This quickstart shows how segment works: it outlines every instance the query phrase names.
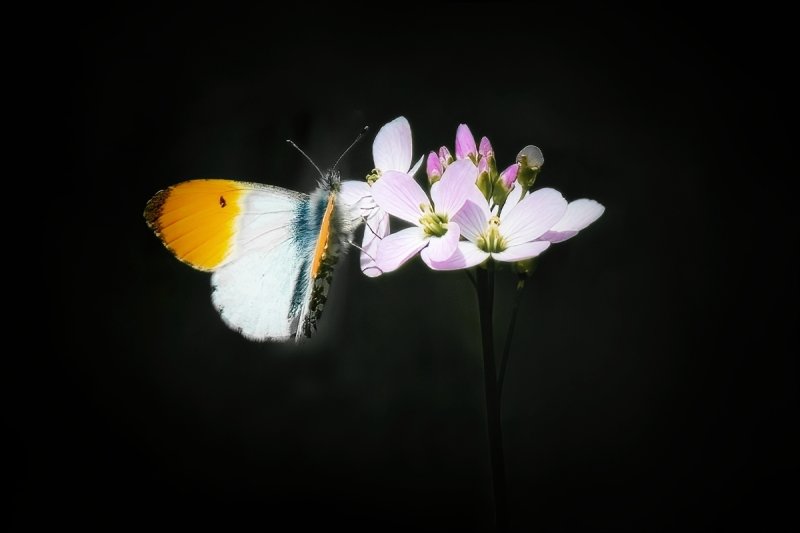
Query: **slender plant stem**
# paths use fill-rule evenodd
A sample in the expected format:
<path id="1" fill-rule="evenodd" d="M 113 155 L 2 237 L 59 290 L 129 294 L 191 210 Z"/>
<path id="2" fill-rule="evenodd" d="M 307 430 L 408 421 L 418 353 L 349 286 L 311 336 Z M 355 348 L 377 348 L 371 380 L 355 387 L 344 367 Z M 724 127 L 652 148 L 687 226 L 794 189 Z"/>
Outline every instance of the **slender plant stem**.
<path id="1" fill-rule="evenodd" d="M 525 276 L 520 276 L 517 284 L 512 311 L 502 356 L 498 381 L 498 395 L 502 398 L 503 385 L 506 372 L 515 325 L 525 284 Z"/>
<path id="2" fill-rule="evenodd" d="M 491 465 L 496 527 L 498 532 L 506 532 L 508 528 L 506 496 L 505 470 L 500 413 L 500 399 L 498 391 L 494 348 L 492 319 L 493 307 L 494 267 L 490 260 L 486 269 L 477 268 L 477 289 L 482 339 L 486 409 Z"/>
<path id="3" fill-rule="evenodd" d="M 465 273 L 474 289 L 477 291 L 477 287 L 476 282 L 473 275 L 471 274 L 469 270 L 464 270 Z"/>

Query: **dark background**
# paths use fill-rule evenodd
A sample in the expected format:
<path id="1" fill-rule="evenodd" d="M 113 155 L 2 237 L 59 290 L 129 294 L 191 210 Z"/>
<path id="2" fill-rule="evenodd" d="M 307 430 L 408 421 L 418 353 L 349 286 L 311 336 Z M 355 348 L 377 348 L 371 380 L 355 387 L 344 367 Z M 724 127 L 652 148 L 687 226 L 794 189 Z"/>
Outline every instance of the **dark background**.
<path id="1" fill-rule="evenodd" d="M 322 166 L 330 164 L 365 124 L 373 130 L 341 163 L 345 175 L 360 180 L 372 167 L 370 144 L 379 126 L 401 114 L 410 119 L 417 155 L 452 142 L 459 122 L 491 138 L 502 166 L 530 142 L 542 147 L 547 163 L 537 185 L 557 187 L 569 199 L 592 197 L 607 206 L 606 214 L 580 236 L 545 253 L 523 301 L 504 397 L 503 412 L 512 527 L 521 531 L 653 531 L 787 529 L 797 528 L 798 471 L 796 222 L 789 191 L 798 172 L 788 161 L 787 35 L 782 13 L 699 13 L 667 6 L 644 11 L 469 4 L 421 8 L 398 4 L 382 15 L 331 7 L 291 6 L 289 14 L 262 8 L 72 10 L 60 21 L 52 89 L 66 98 L 66 128 L 56 141 L 68 154 L 47 185 L 50 224 L 45 303 L 51 324 L 32 344 L 52 342 L 52 348 L 26 353 L 12 415 L 13 437 L 22 449 L 22 475 L 14 486 L 12 525 L 18 529 L 64 528 L 272 529 L 489 529 L 492 517 L 477 311 L 470 285 L 462 273 L 433 273 L 417 260 L 391 275 L 369 280 L 359 274 L 355 252 L 342 261 L 318 336 L 301 346 L 251 343 L 226 328 L 210 303 L 209 278 L 173 259 L 143 223 L 142 208 L 153 192 L 195 176 L 249 179 L 309 192 L 315 185 L 315 172 L 283 140 L 291 137 Z M 497 329 L 507 324 L 514 279 L 498 273 Z"/>

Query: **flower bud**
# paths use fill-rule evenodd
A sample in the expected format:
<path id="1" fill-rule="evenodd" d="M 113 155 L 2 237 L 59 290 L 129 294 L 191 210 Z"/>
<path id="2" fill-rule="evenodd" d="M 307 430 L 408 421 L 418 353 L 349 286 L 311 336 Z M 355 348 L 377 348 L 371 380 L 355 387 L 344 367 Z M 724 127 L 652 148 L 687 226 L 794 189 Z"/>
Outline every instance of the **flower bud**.
<path id="1" fill-rule="evenodd" d="M 488 164 L 486 159 L 482 158 L 478 163 L 478 175 L 476 183 L 479 189 L 487 200 L 492 197 L 493 185 L 489 172 Z"/>
<path id="2" fill-rule="evenodd" d="M 474 137 L 466 124 L 460 124 L 457 129 L 455 144 L 456 159 L 471 159 L 475 164 L 477 161 L 477 157 L 478 153 Z"/>
<path id="3" fill-rule="evenodd" d="M 483 136 L 481 139 L 478 153 L 481 159 L 487 161 L 488 165 L 489 176 L 494 183 L 498 176 L 497 166 L 493 149 L 491 144 L 487 137 Z"/>
<path id="4" fill-rule="evenodd" d="M 432 185 L 440 179 L 443 171 L 443 167 L 438 155 L 432 151 L 428 155 L 426 165 L 426 170 L 428 178 L 429 184 Z"/>
<path id="5" fill-rule="evenodd" d="M 450 152 L 446 146 L 442 146 L 439 150 L 438 155 L 439 155 L 439 159 L 443 169 L 444 169 L 454 161 L 454 159 Z"/>
<path id="6" fill-rule="evenodd" d="M 533 145 L 528 145 L 520 151 L 516 158 L 520 166 L 517 177 L 517 182 L 527 191 L 531 189 L 539 173 L 544 162 L 544 158 L 540 149 Z"/>
<path id="7" fill-rule="evenodd" d="M 480 141 L 478 152 L 483 158 L 487 158 L 494 155 L 493 149 L 490 142 L 487 137 L 483 136 Z"/>
<path id="8" fill-rule="evenodd" d="M 520 166 L 519 162 L 511 165 L 502 172 L 499 177 L 499 181 L 502 185 L 507 191 L 511 189 L 516 181 Z"/>

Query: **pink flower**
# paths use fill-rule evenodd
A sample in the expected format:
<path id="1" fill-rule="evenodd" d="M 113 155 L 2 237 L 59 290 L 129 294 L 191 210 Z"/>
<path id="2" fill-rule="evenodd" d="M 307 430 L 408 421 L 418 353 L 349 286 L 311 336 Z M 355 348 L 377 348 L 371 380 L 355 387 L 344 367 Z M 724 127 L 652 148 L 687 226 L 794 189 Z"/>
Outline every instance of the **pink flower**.
<path id="1" fill-rule="evenodd" d="M 477 169 L 471 161 L 464 160 L 452 163 L 445 170 L 440 180 L 431 187 L 431 201 L 419 185 L 409 175 L 394 171 L 386 172 L 372 187 L 373 196 L 378 206 L 386 212 L 415 225 L 387 236 L 382 240 L 377 253 L 377 267 L 386 273 L 395 270 L 422 250 L 435 261 L 445 261 L 457 250 L 461 233 L 459 225 L 453 219 L 469 198 L 478 193 L 475 184 Z"/>
<path id="2" fill-rule="evenodd" d="M 412 155 L 412 138 L 410 126 L 407 120 L 401 116 L 386 124 L 379 130 L 373 143 L 373 156 L 375 168 L 365 181 L 342 181 L 340 195 L 341 201 L 359 211 L 365 223 L 365 228 L 361 247 L 360 264 L 362 272 L 369 277 L 379 276 L 382 272 L 375 262 L 380 242 L 390 231 L 389 215 L 378 206 L 375 202 L 371 185 L 380 181 L 382 175 L 387 172 L 401 173 L 405 175 L 414 175 L 423 163 L 421 157 L 411 169 Z"/>
<path id="3" fill-rule="evenodd" d="M 423 250 L 420 258 L 434 270 L 451 270 L 467 268 L 477 265 L 489 258 L 505 262 L 516 262 L 536 257 L 550 246 L 550 242 L 537 240 L 562 218 L 567 209 L 567 202 L 559 192 L 553 189 L 545 188 L 533 192 L 520 201 L 518 192 L 515 196 L 515 200 L 512 204 L 506 203 L 499 216 L 494 214 L 489 208 L 488 202 L 472 195 L 453 219 L 461 229 L 461 234 L 468 240 L 459 242 L 457 249 L 448 259 L 440 260 Z"/>

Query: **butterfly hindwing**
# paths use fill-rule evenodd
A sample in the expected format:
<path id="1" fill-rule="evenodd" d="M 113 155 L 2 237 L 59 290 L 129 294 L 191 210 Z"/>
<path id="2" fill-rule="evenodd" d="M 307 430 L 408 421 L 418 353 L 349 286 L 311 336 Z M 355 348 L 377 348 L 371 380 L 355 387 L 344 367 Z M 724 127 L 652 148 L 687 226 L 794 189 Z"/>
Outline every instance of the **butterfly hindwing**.
<path id="1" fill-rule="evenodd" d="M 297 203 L 289 217 L 285 217 L 286 227 L 275 225 L 262 226 L 256 219 L 241 230 L 242 246 L 248 246 L 243 256 L 219 268 L 212 276 L 213 293 L 212 300 L 227 324 L 249 338 L 257 340 L 271 339 L 282 340 L 292 337 L 310 336 L 316 321 L 310 324 L 309 308 L 315 288 L 315 268 L 320 272 L 322 267 L 316 264 L 316 251 L 323 257 L 320 261 L 325 262 L 329 256 L 323 252 L 327 247 L 319 242 L 328 240 L 328 228 L 325 223 L 326 206 L 332 205 L 332 196 L 328 191 L 319 190 L 309 197 L 304 195 L 303 201 Z M 267 199 L 259 197 L 258 202 L 265 204 Z M 258 244 L 253 239 L 264 241 Z"/>
<path id="2" fill-rule="evenodd" d="M 292 240 L 287 239 L 270 248 L 266 248 L 247 254 L 219 268 L 212 274 L 212 301 L 225 323 L 248 338 L 256 340 L 284 340 L 295 334 L 297 319 L 292 314 L 292 301 L 298 279 L 298 272 L 295 267 L 298 260 L 297 248 Z"/>

